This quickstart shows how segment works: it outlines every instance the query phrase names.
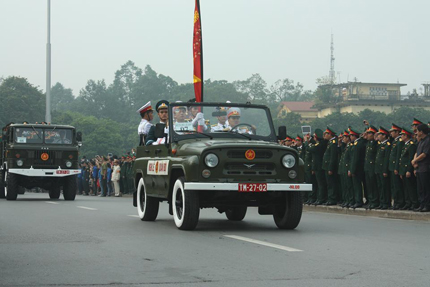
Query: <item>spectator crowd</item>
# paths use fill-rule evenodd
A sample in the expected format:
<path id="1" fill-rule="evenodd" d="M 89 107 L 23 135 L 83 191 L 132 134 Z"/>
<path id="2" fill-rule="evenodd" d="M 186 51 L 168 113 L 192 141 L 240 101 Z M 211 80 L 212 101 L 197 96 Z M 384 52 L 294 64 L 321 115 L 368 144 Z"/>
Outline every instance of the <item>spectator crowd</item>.
<path id="1" fill-rule="evenodd" d="M 133 167 L 136 154 L 135 148 L 133 149 L 122 156 L 112 155 L 111 154 L 102 156 L 98 155 L 91 159 L 84 157 L 81 159 L 80 164 L 81 173 L 77 176 L 77 195 L 94 196 L 108 197 L 112 196 L 119 197 L 125 194 L 131 194 L 134 192 L 133 175 Z"/>

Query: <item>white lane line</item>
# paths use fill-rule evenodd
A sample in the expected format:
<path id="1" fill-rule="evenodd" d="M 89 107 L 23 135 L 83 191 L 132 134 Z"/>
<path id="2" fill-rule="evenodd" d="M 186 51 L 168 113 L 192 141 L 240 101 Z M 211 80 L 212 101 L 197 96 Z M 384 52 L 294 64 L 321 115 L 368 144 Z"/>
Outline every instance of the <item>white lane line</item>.
<path id="1" fill-rule="evenodd" d="M 274 248 L 279 249 L 290 252 L 300 252 L 304 250 L 301 250 L 285 246 L 279 245 L 257 240 L 239 236 L 233 235 L 223 235 L 226 237 L 234 239 L 248 242 L 265 246 Z"/>
<path id="2" fill-rule="evenodd" d="M 44 203 L 55 204 L 60 204 L 57 202 L 47 201 Z"/>
<path id="3" fill-rule="evenodd" d="M 126 216 L 133 217 L 140 217 L 137 215 L 128 215 Z"/>
<path id="4" fill-rule="evenodd" d="M 81 206 L 76 206 L 79 208 L 89 210 L 98 210 L 95 208 L 93 208 Z"/>

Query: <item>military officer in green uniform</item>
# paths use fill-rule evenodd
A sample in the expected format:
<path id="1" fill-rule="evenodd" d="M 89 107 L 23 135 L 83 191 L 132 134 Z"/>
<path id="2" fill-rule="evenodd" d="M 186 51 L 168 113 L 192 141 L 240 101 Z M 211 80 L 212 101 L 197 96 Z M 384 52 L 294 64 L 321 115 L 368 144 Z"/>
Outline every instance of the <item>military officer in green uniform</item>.
<path id="1" fill-rule="evenodd" d="M 416 178 L 414 174 L 414 169 L 411 163 L 413 159 L 416 152 L 417 146 L 411 138 L 414 134 L 412 132 L 404 128 L 403 127 L 401 134 L 402 140 L 404 143 L 399 161 L 399 174 L 404 184 L 405 205 L 400 210 L 413 210 L 419 207 L 418 197 L 417 192 L 417 185 Z"/>
<path id="2" fill-rule="evenodd" d="M 312 185 L 312 191 L 308 193 L 308 200 L 304 202 L 309 205 L 314 204 L 317 200 L 318 182 L 317 184 L 316 176 L 312 171 L 312 155 L 313 155 L 310 150 L 310 146 L 311 148 L 316 143 L 314 139 L 309 136 L 311 135 L 306 135 L 304 139 L 305 140 L 304 144 L 305 148 L 305 156 L 304 160 L 305 170 L 305 179 L 306 183 L 311 183 Z"/>
<path id="3" fill-rule="evenodd" d="M 135 192 L 134 179 L 133 170 L 134 162 L 133 158 L 130 156 L 128 159 L 129 163 L 127 171 L 127 175 L 126 175 L 128 183 L 128 191 L 126 191 L 130 194 L 133 194 L 134 190 Z"/>
<path id="4" fill-rule="evenodd" d="M 390 132 L 391 138 L 393 138 L 391 145 L 390 157 L 389 162 L 390 180 L 391 192 L 391 196 L 393 200 L 393 210 L 397 210 L 401 208 L 405 205 L 404 194 L 403 188 L 402 181 L 399 174 L 399 161 L 404 143 L 401 138 L 400 133 L 402 130 L 399 126 L 393 123 L 391 128 L 389 132 Z"/>
<path id="5" fill-rule="evenodd" d="M 306 148 L 304 144 L 303 143 L 303 139 L 301 136 L 297 135 L 297 136 L 295 139 L 295 143 L 294 147 L 298 152 L 299 158 L 301 158 L 304 162 L 305 158 Z M 304 203 L 308 201 L 309 192 L 305 191 L 303 192 L 302 193 L 303 201 Z"/>
<path id="6" fill-rule="evenodd" d="M 338 190 L 340 194 L 339 197 L 339 201 L 342 207 L 344 205 L 345 201 L 345 197 L 344 193 L 346 189 L 345 186 L 345 182 L 343 176 L 345 172 L 345 169 L 344 156 L 346 148 L 346 144 L 344 142 L 344 138 L 345 136 L 343 132 L 341 132 L 338 137 L 338 149 L 339 161 L 337 173 L 340 186 L 338 186 Z"/>
<path id="7" fill-rule="evenodd" d="M 353 144 L 351 143 L 350 134 L 347 130 L 346 132 L 345 130 L 343 140 L 345 147 L 343 154 L 343 168 L 344 190 L 343 194 L 344 202 L 341 206 L 348 208 L 355 205 L 354 194 L 352 178 L 351 174 L 348 173 L 350 166 L 352 158 L 352 154 Z"/>
<path id="8" fill-rule="evenodd" d="M 320 129 L 316 129 L 314 135 L 314 139 L 316 143 L 308 148 L 312 154 L 312 172 L 315 176 L 318 184 L 317 200 L 313 203 L 316 205 L 321 205 L 327 202 L 327 186 L 325 174 L 322 168 L 323 158 L 327 145 L 327 141 L 323 139 L 323 131 Z"/>
<path id="9" fill-rule="evenodd" d="M 360 137 L 360 133 L 350 127 L 349 129 L 350 137 L 352 145 L 351 154 L 351 159 L 348 174 L 352 177 L 353 189 L 353 193 L 354 203 L 351 207 L 355 209 L 363 207 L 363 193 L 364 171 L 364 162 L 366 146 L 366 140 Z"/>
<path id="10" fill-rule="evenodd" d="M 423 124 L 423 122 L 415 118 L 414 117 L 413 122 L 411 126 L 413 130 L 413 139 L 415 144 L 417 144 L 416 133 L 417 135 L 417 127 L 421 124 Z"/>
<path id="11" fill-rule="evenodd" d="M 129 166 L 130 165 L 127 157 L 125 157 L 125 159 L 121 168 L 120 174 L 122 183 L 123 183 L 123 190 L 121 191 L 123 194 L 127 194 L 129 189 L 129 187 L 128 176 L 127 178 Z"/>
<path id="12" fill-rule="evenodd" d="M 336 205 L 338 200 L 337 187 L 337 171 L 339 162 L 338 161 L 338 140 L 335 132 L 328 127 L 327 128 L 324 133 L 324 140 L 326 140 L 328 144 L 323 157 L 323 161 L 322 168 L 325 172 L 326 179 L 327 185 L 328 196 L 327 200 L 326 205 Z"/>
<path id="13" fill-rule="evenodd" d="M 366 184 L 368 192 L 368 201 L 367 209 L 373 209 L 379 206 L 379 194 L 377 186 L 377 181 L 375 173 L 375 163 L 376 155 L 378 147 L 378 142 L 375 138 L 375 134 L 379 132 L 376 127 L 371 126 L 366 130 L 367 140 L 365 158 L 364 165 L 364 169 Z"/>
<path id="14" fill-rule="evenodd" d="M 384 128 L 380 126 L 379 133 L 379 142 L 380 142 L 376 156 L 375 173 L 377 177 L 377 182 L 378 188 L 380 192 L 380 204 L 379 209 L 385 210 L 389 208 L 391 204 L 389 173 L 388 166 L 390 153 L 391 149 L 391 145 L 388 139 L 389 132 Z"/>

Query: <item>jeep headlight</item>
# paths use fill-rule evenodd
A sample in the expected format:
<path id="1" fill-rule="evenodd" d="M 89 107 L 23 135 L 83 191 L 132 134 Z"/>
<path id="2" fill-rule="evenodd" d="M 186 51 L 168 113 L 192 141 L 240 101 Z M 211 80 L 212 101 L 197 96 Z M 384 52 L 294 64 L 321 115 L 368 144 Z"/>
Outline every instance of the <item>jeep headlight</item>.
<path id="1" fill-rule="evenodd" d="M 282 159 L 282 164 L 287 168 L 291 168 L 295 165 L 296 161 L 294 156 L 290 154 L 285 155 Z"/>
<path id="2" fill-rule="evenodd" d="M 66 166 L 67 168 L 71 168 L 72 166 L 72 162 L 70 161 L 66 161 Z"/>
<path id="3" fill-rule="evenodd" d="M 219 161 L 218 157 L 214 154 L 212 153 L 208 153 L 210 154 L 206 155 L 205 159 L 205 163 L 207 166 L 212 168 L 217 166 L 219 162 Z"/>
<path id="4" fill-rule="evenodd" d="M 19 167 L 23 166 L 23 160 L 20 159 L 16 161 L 17 166 L 19 166 Z"/>

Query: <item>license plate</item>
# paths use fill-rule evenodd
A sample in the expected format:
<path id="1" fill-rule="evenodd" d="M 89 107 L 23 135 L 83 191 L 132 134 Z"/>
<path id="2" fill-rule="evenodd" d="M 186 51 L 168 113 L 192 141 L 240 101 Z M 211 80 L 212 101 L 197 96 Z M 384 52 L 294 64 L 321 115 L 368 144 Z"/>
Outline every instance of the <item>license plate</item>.
<path id="1" fill-rule="evenodd" d="M 56 174 L 68 174 L 71 172 L 68 170 L 58 170 L 57 169 Z"/>
<path id="2" fill-rule="evenodd" d="M 267 192 L 267 184 L 265 183 L 239 183 L 238 187 L 238 191 L 241 192 Z"/>

